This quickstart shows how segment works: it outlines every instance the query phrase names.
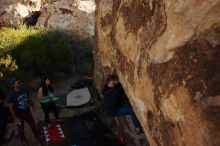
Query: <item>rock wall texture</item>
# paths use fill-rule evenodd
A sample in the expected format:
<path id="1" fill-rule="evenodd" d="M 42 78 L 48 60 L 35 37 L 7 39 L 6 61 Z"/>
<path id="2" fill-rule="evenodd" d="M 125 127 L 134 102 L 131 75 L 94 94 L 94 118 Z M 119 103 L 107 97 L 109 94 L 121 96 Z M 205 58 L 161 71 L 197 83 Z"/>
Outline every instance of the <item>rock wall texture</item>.
<path id="1" fill-rule="evenodd" d="M 39 11 L 41 7 L 41 0 L 0 0 L 0 27 L 13 27 L 17 26 L 18 23 L 23 21 L 25 18 L 30 16 L 32 12 L 33 13 Z"/>
<path id="2" fill-rule="evenodd" d="M 94 75 L 96 84 L 100 91 L 107 76 L 111 74 L 117 74 L 119 79 L 127 94 L 134 110 L 140 121 L 151 146 L 220 146 L 220 38 L 220 0 L 187 0 L 183 1 L 169 0 L 97 0 L 95 37 L 97 46 L 94 51 L 95 65 L 95 71 Z"/>
<path id="3" fill-rule="evenodd" d="M 83 38 L 90 37 L 94 36 L 95 16 L 95 10 L 96 6 L 94 0 L 61 0 L 44 6 L 41 11 L 41 15 L 38 19 L 37 25 L 46 28 L 59 29 L 64 30 L 69 33 L 81 36 Z"/>

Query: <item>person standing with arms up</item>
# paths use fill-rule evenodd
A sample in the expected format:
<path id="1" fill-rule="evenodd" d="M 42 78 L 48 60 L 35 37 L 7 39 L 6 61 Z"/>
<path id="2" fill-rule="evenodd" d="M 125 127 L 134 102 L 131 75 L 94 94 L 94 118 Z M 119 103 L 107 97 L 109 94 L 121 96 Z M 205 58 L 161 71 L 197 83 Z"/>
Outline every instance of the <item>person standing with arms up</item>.
<path id="1" fill-rule="evenodd" d="M 38 132 L 37 127 L 29 106 L 33 107 L 34 109 L 34 105 L 30 98 L 28 93 L 27 90 L 23 89 L 23 84 L 21 80 L 19 78 L 15 77 L 10 80 L 10 84 L 12 87 L 12 89 L 7 96 L 6 99 L 8 103 L 9 109 L 12 116 L 16 125 L 18 128 L 18 132 L 23 146 L 28 146 L 28 143 L 25 136 L 24 131 L 24 121 L 26 121 L 29 125 L 31 128 L 32 132 L 33 132 L 36 139 L 38 138 Z"/>
<path id="2" fill-rule="evenodd" d="M 60 122 L 58 111 L 56 106 L 52 98 L 54 95 L 54 91 L 52 86 L 51 83 L 50 79 L 47 77 L 46 77 L 41 80 L 41 86 L 38 91 L 38 98 L 40 99 L 40 103 L 42 108 L 44 112 L 44 118 L 45 122 L 50 129 L 51 125 L 49 121 L 49 115 L 51 111 L 54 113 L 56 120 L 56 122 Z"/>

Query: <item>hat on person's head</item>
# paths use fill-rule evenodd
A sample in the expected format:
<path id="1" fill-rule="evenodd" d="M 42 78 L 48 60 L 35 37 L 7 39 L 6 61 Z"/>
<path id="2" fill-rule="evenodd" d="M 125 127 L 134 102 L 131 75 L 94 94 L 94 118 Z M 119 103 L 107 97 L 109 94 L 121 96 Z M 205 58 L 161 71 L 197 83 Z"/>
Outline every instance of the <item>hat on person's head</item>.
<path id="1" fill-rule="evenodd" d="M 17 77 L 14 77 L 10 79 L 9 83 L 12 87 L 15 83 L 15 82 L 21 80 Z"/>

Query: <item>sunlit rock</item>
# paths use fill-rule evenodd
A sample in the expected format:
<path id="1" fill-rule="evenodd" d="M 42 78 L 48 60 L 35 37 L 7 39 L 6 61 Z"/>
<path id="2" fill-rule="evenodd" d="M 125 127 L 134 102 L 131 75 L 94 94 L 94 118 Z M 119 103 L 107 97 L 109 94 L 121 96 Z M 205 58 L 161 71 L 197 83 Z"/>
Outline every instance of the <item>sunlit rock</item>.
<path id="1" fill-rule="evenodd" d="M 220 108 L 219 104 L 220 88 L 220 0 L 188 0 L 184 1 L 170 0 L 97 0 L 96 17 L 96 50 L 94 50 L 95 66 L 95 72 L 94 76 L 97 87 L 101 90 L 107 76 L 111 74 L 118 75 L 120 81 L 143 128 L 151 146 L 220 146 Z"/>
<path id="2" fill-rule="evenodd" d="M 92 37 L 94 36 L 95 16 L 95 8 L 96 8 L 94 0 L 60 0 L 62 1 L 57 1 L 51 4 L 45 5 L 42 9 L 41 15 L 38 19 L 37 25 L 45 28 L 54 29 L 60 29 L 72 34 L 81 36 L 83 38 Z"/>
<path id="3" fill-rule="evenodd" d="M 6 27 L 17 26 L 19 22 L 20 23 L 24 21 L 23 20 L 27 17 L 28 17 L 33 13 L 39 11 L 41 7 L 41 0 L 25 0 L 27 1 L 19 0 L 1 0 L 0 3 L 0 27 Z"/>

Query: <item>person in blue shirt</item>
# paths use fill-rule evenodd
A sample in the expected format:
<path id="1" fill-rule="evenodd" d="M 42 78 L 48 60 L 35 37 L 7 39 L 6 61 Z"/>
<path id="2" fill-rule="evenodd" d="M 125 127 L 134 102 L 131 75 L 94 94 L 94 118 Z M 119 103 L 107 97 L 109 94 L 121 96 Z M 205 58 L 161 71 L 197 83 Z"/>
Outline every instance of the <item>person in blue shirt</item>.
<path id="1" fill-rule="evenodd" d="M 40 101 L 41 106 L 44 112 L 44 118 L 45 122 L 50 129 L 51 125 L 49 121 L 49 115 L 51 111 L 54 113 L 55 117 L 57 122 L 60 122 L 58 111 L 54 101 L 53 102 L 54 92 L 53 87 L 52 87 L 50 79 L 47 77 L 46 77 L 41 80 L 41 86 L 38 91 L 38 97 Z"/>
<path id="2" fill-rule="evenodd" d="M 114 117 L 119 117 L 129 115 L 131 116 L 134 127 L 135 125 L 136 130 L 139 130 L 140 128 L 140 124 L 135 114 L 130 106 L 124 106 L 123 102 L 123 98 L 127 97 L 126 96 L 124 92 L 124 90 L 119 82 L 117 77 L 113 75 L 111 75 L 107 80 L 107 85 L 106 83 L 102 90 L 102 93 L 104 97 L 104 109 L 107 114 Z"/>
<path id="3" fill-rule="evenodd" d="M 36 139 L 38 138 L 38 132 L 36 124 L 32 114 L 30 110 L 30 106 L 34 108 L 34 105 L 30 98 L 28 93 L 27 90 L 23 89 L 23 84 L 21 80 L 19 78 L 15 77 L 10 80 L 10 85 L 12 86 L 12 90 L 9 92 L 6 98 L 6 99 L 8 103 L 9 110 L 13 118 L 15 123 L 18 128 L 18 132 L 20 137 L 20 139 L 23 145 L 26 146 L 28 145 L 24 132 L 24 121 L 26 121 L 29 125 L 31 128 L 32 132 L 33 132 Z"/>

